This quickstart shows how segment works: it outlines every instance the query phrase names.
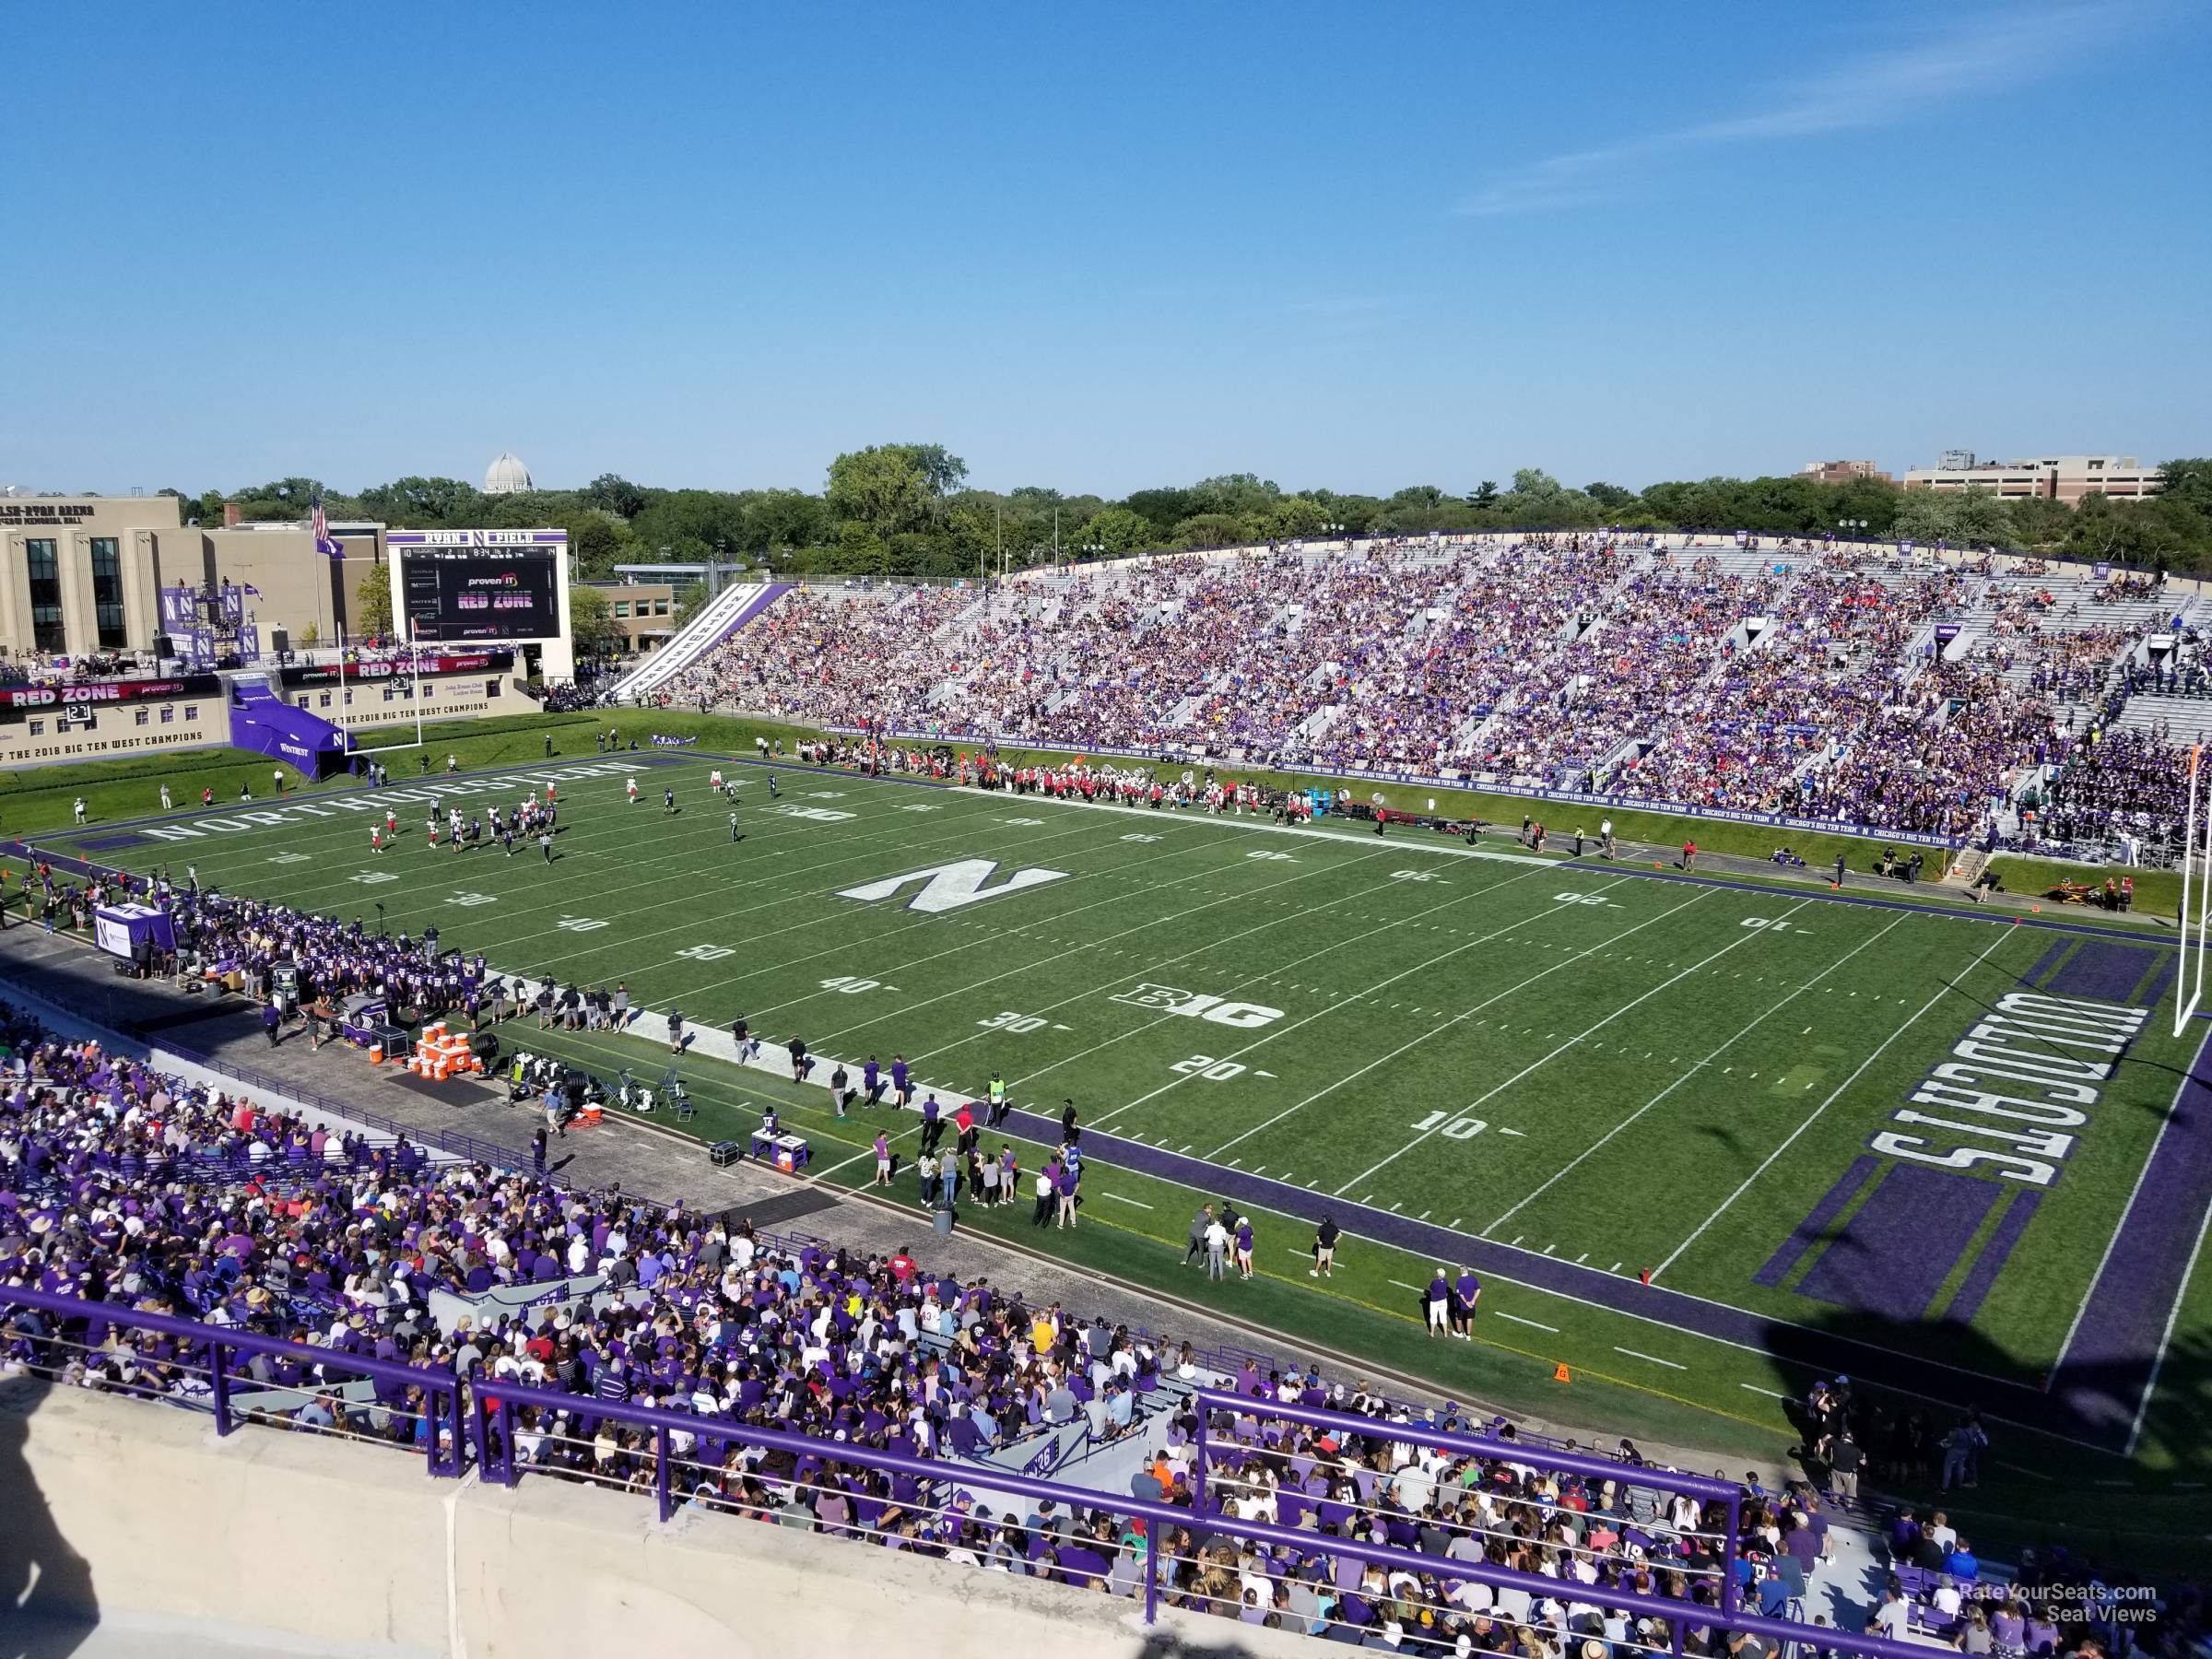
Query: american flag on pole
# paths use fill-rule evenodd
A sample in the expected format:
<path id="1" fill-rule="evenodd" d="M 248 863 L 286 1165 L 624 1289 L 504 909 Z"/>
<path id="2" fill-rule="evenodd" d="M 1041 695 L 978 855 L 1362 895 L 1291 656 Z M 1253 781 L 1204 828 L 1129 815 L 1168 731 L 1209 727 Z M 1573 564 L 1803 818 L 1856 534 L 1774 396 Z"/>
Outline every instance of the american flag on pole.
<path id="1" fill-rule="evenodd" d="M 317 551 L 332 559 L 343 558 L 343 551 L 339 544 L 330 535 L 326 515 L 321 495 L 318 490 L 311 497 L 311 526 Z"/>

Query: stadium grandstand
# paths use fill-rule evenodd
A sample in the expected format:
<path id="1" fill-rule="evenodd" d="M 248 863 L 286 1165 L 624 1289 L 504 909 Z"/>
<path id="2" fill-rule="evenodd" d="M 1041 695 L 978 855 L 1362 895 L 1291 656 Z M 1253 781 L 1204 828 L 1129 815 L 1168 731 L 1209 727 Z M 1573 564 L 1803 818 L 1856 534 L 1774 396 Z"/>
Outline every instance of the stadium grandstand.
<path id="1" fill-rule="evenodd" d="M 820 1540 L 822 1583 L 886 1583 L 863 1553 L 1028 1584 L 1049 1611 L 1068 1592 L 1172 1627 L 1184 1651 L 1232 1651 L 1190 1620 L 1427 1653 L 1508 1653 L 1522 1659 L 1795 1651 L 1900 1659 L 1918 1644 L 1995 1653 L 2183 1652 L 2204 1633 L 2201 1602 L 2057 1547 L 1988 1565 L 1936 1505 L 1888 1504 L 1859 1482 L 1867 1407 L 1845 1379 L 1824 1380 L 1795 1406 L 1811 1445 L 1806 1475 L 1739 1481 L 1675 1469 L 1630 1444 L 1579 1446 L 1465 1406 L 1413 1401 L 1310 1362 L 1218 1351 L 931 1266 L 900 1247 L 886 1255 L 548 1175 L 543 1161 L 446 1133 L 348 1120 L 244 1078 L 131 1057 L 128 1038 L 0 1005 L 6 1091 L 0 1102 L 0 1358 L 8 1374 L 114 1404 L 100 1427 L 128 1439 L 135 1413 L 193 1413 L 222 1436 L 307 1436 L 371 1458 L 411 1454 L 430 1478 L 524 1493 L 554 1484 L 595 1490 L 608 1511 L 733 1527 L 714 1540 L 744 1563 L 754 1521 Z M 1945 1441 L 1960 1486 L 1971 1486 L 1981 1445 Z M 7 1546 L 39 1601 L 32 1527 Z"/>
<path id="2" fill-rule="evenodd" d="M 1129 559 L 982 585 L 781 584 L 723 601 L 712 625 L 690 630 L 618 692 L 659 707 L 724 708 L 838 731 L 1465 785 L 1551 799 L 1752 818 L 2103 862 L 2174 863 L 2189 747 L 2212 726 L 2196 596 L 2026 558 L 1783 538 L 1579 534 L 1388 540 Z"/>

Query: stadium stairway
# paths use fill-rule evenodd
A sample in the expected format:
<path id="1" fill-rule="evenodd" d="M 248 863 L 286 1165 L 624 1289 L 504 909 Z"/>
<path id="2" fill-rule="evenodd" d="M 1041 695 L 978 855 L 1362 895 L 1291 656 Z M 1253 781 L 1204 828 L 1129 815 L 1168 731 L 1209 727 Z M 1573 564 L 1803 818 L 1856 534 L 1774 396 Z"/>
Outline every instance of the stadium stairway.
<path id="1" fill-rule="evenodd" d="M 714 596 L 700 613 L 647 661 L 617 682 L 610 694 L 612 701 L 639 703 L 772 605 L 795 583 L 734 583 Z"/>

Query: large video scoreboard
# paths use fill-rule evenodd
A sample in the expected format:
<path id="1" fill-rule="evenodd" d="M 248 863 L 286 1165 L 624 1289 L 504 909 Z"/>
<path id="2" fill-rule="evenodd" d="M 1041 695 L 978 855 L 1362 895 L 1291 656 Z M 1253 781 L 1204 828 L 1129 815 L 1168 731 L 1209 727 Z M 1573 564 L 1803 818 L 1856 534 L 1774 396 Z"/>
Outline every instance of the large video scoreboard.
<path id="1" fill-rule="evenodd" d="M 566 533 L 556 530 L 390 531 L 388 540 L 397 564 L 394 598 L 402 629 L 414 641 L 460 644 L 559 640 L 565 635 Z"/>

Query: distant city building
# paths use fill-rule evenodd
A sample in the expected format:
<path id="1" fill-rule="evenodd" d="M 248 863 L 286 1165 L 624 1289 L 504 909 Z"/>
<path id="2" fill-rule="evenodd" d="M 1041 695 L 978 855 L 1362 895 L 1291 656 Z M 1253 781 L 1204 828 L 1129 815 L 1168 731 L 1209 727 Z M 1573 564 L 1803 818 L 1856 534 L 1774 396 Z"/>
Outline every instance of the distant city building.
<path id="1" fill-rule="evenodd" d="M 1845 483 L 1863 478 L 1892 482 L 1891 475 L 1879 469 L 1873 460 L 1833 460 L 1810 463 L 1800 468 L 1798 476 L 1811 478 L 1823 483 Z"/>
<path id="2" fill-rule="evenodd" d="M 2158 468 L 2144 468 L 2136 457 L 2114 455 L 2072 455 L 2023 459 L 2006 463 L 1979 462 L 1971 452 L 1947 451 L 1936 467 L 1910 469 L 1904 479 L 1905 488 L 1956 491 L 1983 488 L 2005 499 L 2045 499 L 2071 504 L 2092 493 L 2121 499 L 2143 499 L 2159 494 L 2164 486 Z"/>
<path id="3" fill-rule="evenodd" d="M 481 491 L 488 496 L 531 492 L 534 488 L 531 476 L 525 465 L 511 452 L 504 452 L 488 466 Z"/>

